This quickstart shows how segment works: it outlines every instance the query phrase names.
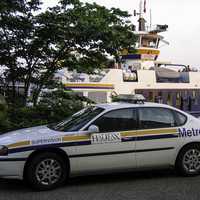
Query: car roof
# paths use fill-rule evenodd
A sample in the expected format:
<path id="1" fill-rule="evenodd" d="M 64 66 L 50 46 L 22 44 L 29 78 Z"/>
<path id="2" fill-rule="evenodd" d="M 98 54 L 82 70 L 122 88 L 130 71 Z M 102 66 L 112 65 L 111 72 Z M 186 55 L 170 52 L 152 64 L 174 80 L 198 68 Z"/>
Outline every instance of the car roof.
<path id="1" fill-rule="evenodd" d="M 139 103 L 135 103 L 119 102 L 112 102 L 114 103 L 110 103 L 98 104 L 95 106 L 100 107 L 106 110 L 112 110 L 124 108 L 129 108 L 144 107 L 161 107 L 174 109 L 174 108 L 170 106 L 165 104 L 155 103 L 149 102 Z"/>

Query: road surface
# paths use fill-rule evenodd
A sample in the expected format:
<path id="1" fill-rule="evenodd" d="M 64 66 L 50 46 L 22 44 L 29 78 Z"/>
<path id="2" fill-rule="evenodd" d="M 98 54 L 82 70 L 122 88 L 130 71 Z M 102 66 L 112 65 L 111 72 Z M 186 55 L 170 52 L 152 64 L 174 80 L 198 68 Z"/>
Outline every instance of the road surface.
<path id="1" fill-rule="evenodd" d="M 160 171 L 136 172 L 120 174 L 104 175 L 81 177 L 71 179 L 67 184 L 62 187 L 52 191 L 44 192 L 35 192 L 28 188 L 22 181 L 16 180 L 12 180 L 0 179 L 0 200 L 61 200 L 108 200 L 151 200 L 160 200 L 158 199 L 167 200 L 200 200 L 200 177 L 179 177 L 172 171 L 168 171 Z"/>

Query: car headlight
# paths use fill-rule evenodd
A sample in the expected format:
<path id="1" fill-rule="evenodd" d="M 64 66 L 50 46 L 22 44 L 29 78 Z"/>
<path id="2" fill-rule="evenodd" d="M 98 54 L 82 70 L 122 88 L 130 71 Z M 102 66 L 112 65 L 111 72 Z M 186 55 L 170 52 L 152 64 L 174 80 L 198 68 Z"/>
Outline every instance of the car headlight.
<path id="1" fill-rule="evenodd" d="M 0 145 L 0 156 L 7 156 L 8 154 L 8 148 L 6 146 Z"/>

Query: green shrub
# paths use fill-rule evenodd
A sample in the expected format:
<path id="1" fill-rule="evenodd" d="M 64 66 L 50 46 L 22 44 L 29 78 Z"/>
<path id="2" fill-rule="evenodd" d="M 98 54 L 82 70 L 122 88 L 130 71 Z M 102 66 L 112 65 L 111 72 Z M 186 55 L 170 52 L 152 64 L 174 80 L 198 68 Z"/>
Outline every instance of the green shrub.
<path id="1" fill-rule="evenodd" d="M 0 95 L 0 133 L 8 129 L 10 125 L 7 117 L 7 106 L 4 98 L 2 98 L 4 97 Z"/>
<path id="2" fill-rule="evenodd" d="M 0 133 L 1 133 L 18 129 L 36 126 L 42 125 L 46 124 L 60 121 L 66 118 L 79 110 L 83 108 L 84 103 L 92 103 L 84 97 L 80 97 L 73 93 L 67 93 L 63 91 L 57 91 L 50 93 L 44 95 L 38 105 L 34 107 L 21 107 L 10 105 L 7 109 L 4 105 L 0 110 L 4 110 L 4 114 L 0 113 Z"/>
<path id="3" fill-rule="evenodd" d="M 34 107 L 27 107 L 17 108 L 13 107 L 9 109 L 8 114 L 8 118 L 10 123 L 10 127 L 9 127 L 8 131 L 17 129 L 29 127 L 43 125 L 43 124 L 47 124 L 48 122 L 43 111 L 43 114 L 38 108 Z"/>

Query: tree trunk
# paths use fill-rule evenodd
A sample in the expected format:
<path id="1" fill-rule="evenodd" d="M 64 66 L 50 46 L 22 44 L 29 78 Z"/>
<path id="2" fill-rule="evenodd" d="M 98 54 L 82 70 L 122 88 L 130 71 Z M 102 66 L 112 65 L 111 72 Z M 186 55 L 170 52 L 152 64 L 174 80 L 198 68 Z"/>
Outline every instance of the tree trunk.
<path id="1" fill-rule="evenodd" d="M 25 82 L 24 87 L 25 87 L 24 92 L 24 103 L 26 106 L 28 97 L 28 92 L 30 87 L 30 83 L 31 75 L 30 75 Z"/>
<path id="2" fill-rule="evenodd" d="M 40 58 L 37 58 L 32 65 L 31 67 L 31 63 L 30 65 L 31 61 L 29 62 L 27 58 L 27 62 L 28 64 L 27 66 L 29 70 L 28 69 L 27 77 L 25 81 L 25 82 L 24 86 L 25 84 L 25 89 L 24 94 L 25 104 L 27 103 L 28 93 L 30 87 L 32 75 L 33 70 L 35 66 L 36 66 L 39 59 Z"/>
<path id="3" fill-rule="evenodd" d="M 16 102 L 16 90 L 15 81 L 16 80 L 12 79 L 12 93 L 11 97 L 12 97 L 11 101 L 14 105 Z"/>
<path id="4" fill-rule="evenodd" d="M 46 70 L 48 71 L 44 74 L 43 78 L 41 78 L 40 82 L 37 88 L 34 93 L 33 98 L 33 102 L 34 106 L 37 105 L 38 99 L 39 96 L 43 86 L 46 84 L 50 76 L 51 78 L 52 76 L 55 72 L 55 69 L 51 69 L 51 72 L 50 70 Z"/>
<path id="5" fill-rule="evenodd" d="M 36 106 L 38 101 L 39 95 L 43 86 L 43 84 L 40 84 L 38 88 L 34 91 L 33 98 L 33 105 Z"/>

